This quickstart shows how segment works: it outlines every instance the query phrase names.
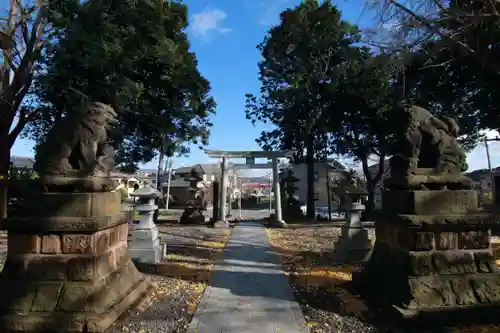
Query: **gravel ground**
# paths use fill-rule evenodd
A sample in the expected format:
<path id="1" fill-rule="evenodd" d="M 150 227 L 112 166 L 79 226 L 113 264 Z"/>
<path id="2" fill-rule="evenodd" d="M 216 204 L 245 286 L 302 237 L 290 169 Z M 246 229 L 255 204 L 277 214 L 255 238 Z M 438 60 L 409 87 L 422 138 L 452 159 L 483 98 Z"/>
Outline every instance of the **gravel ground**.
<path id="1" fill-rule="evenodd" d="M 356 294 L 350 288 L 348 283 L 351 279 L 353 272 L 361 269 L 360 265 L 343 265 L 337 262 L 333 255 L 334 245 L 341 233 L 340 227 L 334 226 L 330 223 L 316 223 L 312 224 L 290 224 L 289 228 L 279 229 L 267 229 L 272 243 L 276 250 L 281 253 L 285 270 L 289 275 L 290 283 L 312 333 L 358 333 L 428 333 L 421 329 L 404 329 L 381 323 L 377 321 L 380 317 L 373 314 Z M 453 328 L 443 330 L 432 330 L 427 332 L 438 333 L 459 333 L 500 332 L 500 327 L 475 327 Z M 373 244 L 375 237 L 375 228 L 366 228 Z M 500 242 L 499 238 L 494 237 L 493 242 Z"/>
<path id="2" fill-rule="evenodd" d="M 133 333 L 180 333 L 185 332 L 188 326 L 210 278 L 210 271 L 214 260 L 221 252 L 230 235 L 230 229 L 216 229 L 203 226 L 195 226 L 163 225 L 159 224 L 161 239 L 167 242 L 168 256 L 164 262 L 158 265 L 137 265 L 139 269 L 151 278 L 153 286 L 152 292 L 110 329 L 108 333 L 128 332 Z M 0 231 L 0 272 L 3 268 L 7 254 L 7 235 L 6 231 Z"/>
<path id="3" fill-rule="evenodd" d="M 210 228 L 203 226 L 166 226 L 158 225 L 161 239 L 167 242 L 168 257 L 164 262 L 158 265 L 136 265 L 140 270 L 151 277 L 154 286 L 152 294 L 144 300 L 123 320 L 116 323 L 109 333 L 127 332 L 134 333 L 180 333 L 185 332 L 190 322 L 210 278 L 210 272 L 214 260 L 221 252 L 230 235 L 230 230 L 225 230 Z"/>
<path id="4" fill-rule="evenodd" d="M 373 316 L 359 299 L 346 287 L 345 282 L 350 280 L 351 272 L 361 267 L 333 264 L 333 245 L 340 234 L 340 227 L 333 227 L 329 222 L 304 225 L 292 225 L 286 229 L 268 229 L 272 243 L 282 253 L 284 266 L 290 277 L 290 281 L 312 333 L 328 332 L 343 333 L 369 332 L 386 333 L 404 333 L 410 331 L 394 328 L 383 327 L 370 321 Z M 153 285 L 153 292 L 127 315 L 110 329 L 109 333 L 127 332 L 134 333 L 183 333 L 188 326 L 209 280 L 211 266 L 214 260 L 220 253 L 230 235 L 230 231 L 197 226 L 159 225 L 162 239 L 167 242 L 169 255 L 166 261 L 161 264 L 139 267 L 151 278 Z M 3 268 L 7 254 L 7 235 L 5 231 L 0 231 L 0 270 Z M 454 333 L 500 332 L 497 327 L 467 328 L 453 331 Z M 500 257 L 500 237 L 492 237 L 492 241 L 498 257 Z M 368 228 L 369 237 L 374 241 L 374 229 Z M 411 333 L 424 333 L 421 329 Z"/>
<path id="5" fill-rule="evenodd" d="M 350 280 L 350 273 L 358 267 L 352 266 L 331 265 L 334 261 L 333 254 L 333 245 L 340 235 L 340 227 L 336 227 L 329 223 L 315 223 L 306 225 L 297 225 L 289 224 L 289 228 L 281 229 L 267 229 L 272 243 L 282 255 L 285 272 L 289 273 L 290 283 L 312 333 L 327 332 L 350 332 L 378 332 L 375 328 L 363 321 L 362 316 L 365 310 L 363 304 L 349 293 L 343 286 L 344 282 Z M 368 229 L 370 239 L 374 239 L 374 229 Z"/>

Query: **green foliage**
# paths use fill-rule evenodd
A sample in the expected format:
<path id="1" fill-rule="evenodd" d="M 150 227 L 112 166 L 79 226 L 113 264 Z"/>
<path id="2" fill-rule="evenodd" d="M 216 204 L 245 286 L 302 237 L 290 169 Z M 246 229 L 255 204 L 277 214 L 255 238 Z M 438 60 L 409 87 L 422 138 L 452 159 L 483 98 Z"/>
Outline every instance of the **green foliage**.
<path id="1" fill-rule="evenodd" d="M 58 18 L 58 23 L 65 18 L 67 27 L 59 29 L 59 37 L 47 48 L 45 60 L 46 69 L 37 82 L 37 95 L 44 111 L 38 119 L 30 125 L 28 135 L 38 142 L 56 121 L 84 100 L 99 101 L 112 105 L 119 113 L 120 122 L 113 133 L 112 138 L 117 149 L 117 163 L 129 169 L 138 162 L 149 162 L 164 142 L 167 155 L 177 152 L 186 153 L 184 143 L 207 144 L 210 125 L 209 116 L 214 113 L 215 101 L 209 96 L 210 84 L 198 71 L 195 54 L 189 51 L 189 44 L 185 30 L 188 24 L 186 5 L 173 1 L 152 0 L 136 1 L 129 0 L 111 1 L 90 0 L 80 5 L 77 10 Z"/>
<path id="2" fill-rule="evenodd" d="M 500 73 L 500 63 L 498 59 L 500 48 L 498 41 L 500 30 L 498 23 L 498 13 L 500 9 L 500 3 L 493 1 L 468 0 L 464 1 L 442 1 L 418 0 L 409 2 L 376 0 L 382 3 L 387 18 L 394 18 L 394 14 L 400 15 L 402 24 L 399 30 L 401 35 L 424 36 L 419 44 L 407 42 L 406 48 L 411 51 L 406 56 L 406 76 L 409 101 L 424 107 L 435 113 L 445 114 L 456 119 L 464 136 L 460 140 L 465 149 L 470 149 L 476 144 L 479 137 L 478 129 L 500 129 L 500 119 L 499 115 L 500 97 L 497 84 Z"/>
<path id="3" fill-rule="evenodd" d="M 363 162 L 372 154 L 384 158 L 391 135 L 391 120 L 390 113 L 397 98 L 393 78 L 397 61 L 391 57 L 383 54 L 373 55 L 368 48 L 358 48 L 353 51 L 351 58 L 343 64 L 343 71 L 344 75 L 339 78 L 337 86 L 330 100 L 328 112 L 328 130 L 335 134 L 336 139 L 334 143 L 337 153 L 349 155 Z"/>
<path id="4" fill-rule="evenodd" d="M 348 56 L 350 46 L 356 41 L 356 28 L 340 19 L 341 13 L 328 0 L 321 5 L 316 1 L 305 1 L 298 6 L 281 13 L 281 24 L 272 28 L 258 48 L 262 52 L 263 59 L 259 64 L 261 88 L 259 97 L 247 93 L 246 116 L 253 122 L 260 121 L 277 125 L 277 130 L 263 133 L 258 141 L 264 149 L 280 148 L 285 149 L 297 149 L 300 155 L 311 133 L 321 133 L 324 98 L 335 86 L 333 79 L 339 74 L 337 68 Z M 325 142 L 329 139 L 326 135 L 321 135 L 316 138 L 315 146 L 325 146 Z"/>
<path id="5" fill-rule="evenodd" d="M 480 68 L 474 64 L 469 57 L 463 57 L 457 48 L 445 46 L 442 41 L 432 41 L 425 44 L 418 50 L 412 53 L 407 69 L 408 93 L 408 99 L 413 103 L 424 107 L 436 114 L 442 114 L 456 119 L 462 136 L 460 142 L 466 150 L 472 149 L 480 137 L 479 130 L 487 128 L 495 129 L 500 128 L 500 121 L 495 119 L 496 113 L 494 105 L 500 100 L 496 101 L 496 85 L 490 80 L 481 78 L 491 76 L 483 74 Z"/>
<path id="6" fill-rule="evenodd" d="M 9 216 L 13 216 L 18 215 L 24 213 L 21 211 L 25 210 L 22 205 L 24 201 L 33 191 L 37 190 L 37 183 L 38 175 L 32 170 L 25 168 L 15 168 L 11 166 L 9 172 L 8 190 L 9 196 L 8 212 Z"/>
<path id="7" fill-rule="evenodd" d="M 247 94 L 246 117 L 253 122 L 259 121 L 275 125 L 276 129 L 262 133 L 257 141 L 263 149 L 295 149 L 297 153 L 296 160 L 306 160 L 308 167 L 308 212 L 314 213 L 314 160 L 323 159 L 328 154 L 329 142 L 333 139 L 325 130 L 325 109 L 329 96 L 335 88 L 338 77 L 343 74 L 338 70 L 341 64 L 349 58 L 353 44 L 357 41 L 357 28 L 341 19 L 341 12 L 328 0 L 322 3 L 312 0 L 306 0 L 296 7 L 283 11 L 280 16 L 281 20 L 280 24 L 270 29 L 263 42 L 258 46 L 263 58 L 259 65 L 261 87 L 259 96 Z M 304 147 L 307 153 L 304 159 Z"/>

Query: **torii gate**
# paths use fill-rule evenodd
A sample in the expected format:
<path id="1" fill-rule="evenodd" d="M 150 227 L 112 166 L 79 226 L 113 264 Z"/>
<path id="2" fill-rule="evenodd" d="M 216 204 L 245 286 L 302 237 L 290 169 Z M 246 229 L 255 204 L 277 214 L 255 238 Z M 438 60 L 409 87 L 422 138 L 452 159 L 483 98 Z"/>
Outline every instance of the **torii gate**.
<path id="1" fill-rule="evenodd" d="M 274 206 L 275 206 L 276 224 L 278 226 L 285 226 L 286 224 L 282 217 L 281 199 L 279 181 L 279 173 L 278 158 L 283 157 L 288 158 L 293 156 L 296 152 L 287 150 L 285 151 L 232 151 L 204 150 L 211 157 L 218 158 L 222 158 L 221 167 L 221 184 L 220 189 L 221 193 L 219 205 L 220 219 L 219 224 L 227 225 L 226 216 L 227 184 L 228 186 L 227 171 L 229 168 L 228 158 L 246 158 L 246 164 L 233 164 L 232 167 L 243 169 L 265 169 L 272 168 L 273 178 Z M 255 158 L 264 158 L 271 159 L 272 163 L 265 163 L 255 164 Z"/>

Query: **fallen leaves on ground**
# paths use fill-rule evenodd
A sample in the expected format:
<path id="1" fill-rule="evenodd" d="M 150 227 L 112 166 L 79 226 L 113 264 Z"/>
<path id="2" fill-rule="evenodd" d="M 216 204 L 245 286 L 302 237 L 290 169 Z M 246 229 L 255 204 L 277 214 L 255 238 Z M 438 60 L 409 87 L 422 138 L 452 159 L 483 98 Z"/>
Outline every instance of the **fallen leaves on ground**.
<path id="1" fill-rule="evenodd" d="M 340 234 L 340 228 L 333 227 L 329 223 L 308 226 L 302 225 L 296 228 L 292 226 L 284 229 L 267 229 L 270 241 L 276 251 L 281 254 L 284 269 L 289 277 L 291 286 L 306 318 L 306 323 L 312 333 L 327 332 L 335 332 L 343 328 L 343 330 L 362 331 L 365 324 L 361 321 L 367 309 L 358 296 L 349 291 L 347 285 L 352 279 L 352 273 L 361 270 L 361 265 L 343 265 L 336 263 L 333 257 L 333 245 Z"/>
<path id="2" fill-rule="evenodd" d="M 362 270 L 362 265 L 346 265 L 336 262 L 333 253 L 334 245 L 341 233 L 340 228 L 334 227 L 328 223 L 317 223 L 310 226 L 304 224 L 281 229 L 266 229 L 272 245 L 281 256 L 284 268 L 290 280 L 290 284 L 301 307 L 306 320 L 306 324 L 312 333 L 327 332 L 425 332 L 421 330 L 404 330 L 400 328 L 377 327 L 367 322 L 375 317 L 360 298 L 352 289 L 349 283 L 352 279 L 352 273 Z M 489 333 L 500 332 L 500 327 L 492 325 L 449 327 L 445 333 Z M 495 240 L 494 248 L 496 253 L 500 255 L 500 242 Z M 369 235 L 373 245 L 375 240 L 374 229 L 370 229 Z M 495 262 L 500 266 L 500 259 Z"/>
<path id="3" fill-rule="evenodd" d="M 206 241 L 202 242 L 202 245 L 210 248 L 217 249 L 225 248 L 226 242 L 222 241 Z"/>
<path id="4" fill-rule="evenodd" d="M 110 333 L 126 332 L 133 333 L 151 333 L 155 332 L 170 333 L 181 333 L 186 331 L 208 284 L 214 262 L 222 252 L 230 236 L 231 229 L 214 229 L 201 226 L 179 226 L 171 227 L 159 225 L 161 239 L 167 243 L 167 258 L 158 265 L 150 265 L 136 264 L 138 268 L 152 278 L 152 285 L 151 292 L 131 311 L 131 315 L 122 322 L 116 325 Z"/>

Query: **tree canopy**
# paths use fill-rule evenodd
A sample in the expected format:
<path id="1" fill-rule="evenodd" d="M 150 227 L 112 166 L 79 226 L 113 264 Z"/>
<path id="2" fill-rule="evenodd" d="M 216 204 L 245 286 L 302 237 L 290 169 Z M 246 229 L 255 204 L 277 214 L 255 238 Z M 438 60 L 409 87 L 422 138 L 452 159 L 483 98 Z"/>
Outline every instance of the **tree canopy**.
<path id="1" fill-rule="evenodd" d="M 328 1 L 321 3 L 314 0 L 306 0 L 294 8 L 288 9 L 280 14 L 280 24 L 270 29 L 263 42 L 258 46 L 263 58 L 259 65 L 261 88 L 258 97 L 248 93 L 246 109 L 247 118 L 253 121 L 262 121 L 277 125 L 275 130 L 262 133 L 258 141 L 264 149 L 296 149 L 300 159 L 304 154 L 308 167 L 308 191 L 307 208 L 309 216 L 314 217 L 314 168 L 315 156 L 323 156 L 331 137 L 325 130 L 326 119 L 324 110 L 327 103 L 325 99 L 334 89 L 341 64 L 350 56 L 352 44 L 357 41 L 357 28 L 341 19 L 341 12 Z"/>
<path id="2" fill-rule="evenodd" d="M 119 114 L 119 125 L 113 132 L 113 140 L 117 149 L 117 163 L 130 170 L 137 162 L 149 162 L 161 148 L 163 153 L 186 152 L 185 143 L 206 144 L 208 139 L 211 115 L 215 112 L 215 102 L 209 94 L 211 84 L 198 72 L 196 55 L 191 51 L 185 30 L 188 25 L 186 5 L 179 2 L 156 0 L 132 1 L 90 1 L 84 3 L 68 18 L 67 28 L 61 29 L 59 38 L 51 43 L 45 54 L 44 70 L 37 80 L 36 95 L 43 111 L 37 119 L 29 124 L 27 135 L 38 142 L 56 121 L 84 100 L 104 102 L 114 107 Z"/>
<path id="3" fill-rule="evenodd" d="M 405 50 L 411 99 L 435 112 L 441 112 L 458 119 L 463 133 L 468 135 L 467 148 L 472 147 L 478 138 L 477 129 L 500 129 L 499 104 L 496 82 L 500 74 L 500 63 L 498 59 L 500 48 L 497 39 L 500 32 L 498 24 L 500 6 L 499 2 L 471 0 L 445 2 L 441 1 L 418 0 L 409 2 L 390 0 L 368 1 L 378 6 L 382 23 L 391 23 L 393 35 L 398 38 L 388 39 L 384 48 L 396 47 Z"/>
<path id="4" fill-rule="evenodd" d="M 353 158 L 361 164 L 369 196 L 367 211 L 373 211 L 372 206 L 375 186 L 379 183 L 384 172 L 384 162 L 389 150 L 394 124 L 391 115 L 395 104 L 400 103 L 402 97 L 398 89 L 397 74 L 397 60 L 385 54 L 374 55 L 368 48 L 358 47 L 350 59 L 343 64 L 343 75 L 339 76 L 337 85 L 330 98 L 330 102 L 327 114 L 327 129 L 335 138 L 333 144 L 333 150 L 340 154 Z M 378 163 L 377 173 L 373 174 L 369 167 L 370 162 L 374 157 Z"/>
<path id="5" fill-rule="evenodd" d="M 264 149 L 297 149 L 299 160 L 308 162 L 308 198 L 313 195 L 314 177 L 314 158 L 335 154 L 346 155 L 361 162 L 372 196 L 374 186 L 383 174 L 383 168 L 374 176 L 368 169 L 369 159 L 376 155 L 382 166 L 386 153 L 387 140 L 390 136 L 387 112 L 397 99 L 395 71 L 397 60 L 387 54 L 374 55 L 369 49 L 359 45 L 361 34 L 357 27 L 341 19 L 341 12 L 329 1 L 321 2 L 305 0 L 299 5 L 282 13 L 280 25 L 272 28 L 259 47 L 264 60 L 259 64 L 261 87 L 260 96 L 247 95 L 247 117 L 254 122 L 259 121 L 269 122 L 277 126 L 274 130 L 262 133 L 258 141 Z M 308 211 L 315 210 L 308 199 Z M 305 147 L 305 160 L 302 156 Z"/>

